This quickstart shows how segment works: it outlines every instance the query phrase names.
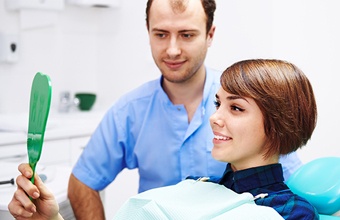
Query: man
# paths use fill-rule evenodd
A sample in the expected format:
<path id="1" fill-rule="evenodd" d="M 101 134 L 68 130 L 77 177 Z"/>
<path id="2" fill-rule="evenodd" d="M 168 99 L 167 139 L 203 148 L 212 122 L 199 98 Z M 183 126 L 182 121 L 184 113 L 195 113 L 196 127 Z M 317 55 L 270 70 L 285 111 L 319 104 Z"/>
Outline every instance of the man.
<path id="1" fill-rule="evenodd" d="M 204 67 L 204 62 L 208 49 L 211 45 L 215 31 L 213 23 L 215 4 L 215 0 L 148 0 L 146 11 L 146 20 L 153 59 L 163 75 L 158 79 L 147 83 L 125 95 L 110 108 L 91 138 L 83 153 L 76 164 L 70 177 L 68 196 L 77 219 L 104 219 L 104 211 L 98 191 L 102 190 L 113 181 L 118 174 L 125 168 L 131 169 L 138 168 L 140 176 L 139 192 L 158 187 L 176 184 L 190 175 L 197 176 L 214 176 L 221 175 L 226 167 L 225 163 L 215 161 L 211 155 L 213 135 L 209 123 L 209 117 L 215 110 L 213 103 L 215 94 L 220 87 L 219 78 L 221 73 Z M 301 164 L 294 153 L 282 162 L 286 178 Z"/>

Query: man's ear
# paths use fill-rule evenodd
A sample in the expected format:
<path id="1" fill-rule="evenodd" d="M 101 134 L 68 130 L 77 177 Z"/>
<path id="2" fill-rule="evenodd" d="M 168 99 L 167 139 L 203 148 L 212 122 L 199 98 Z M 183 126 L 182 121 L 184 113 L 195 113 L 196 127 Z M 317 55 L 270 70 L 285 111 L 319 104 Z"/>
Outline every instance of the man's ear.
<path id="1" fill-rule="evenodd" d="M 208 45 L 210 47 L 212 43 L 215 32 L 216 26 L 212 25 L 212 26 L 209 31 L 207 35 Z"/>

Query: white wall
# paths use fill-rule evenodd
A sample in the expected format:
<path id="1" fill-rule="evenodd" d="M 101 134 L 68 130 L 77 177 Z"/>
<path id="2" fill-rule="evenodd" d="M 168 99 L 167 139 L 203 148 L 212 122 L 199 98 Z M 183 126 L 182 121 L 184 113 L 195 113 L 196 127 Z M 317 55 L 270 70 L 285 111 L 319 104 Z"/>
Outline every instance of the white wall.
<path id="1" fill-rule="evenodd" d="M 16 32 L 20 34 L 21 44 L 20 60 L 14 64 L 0 64 L 0 113 L 21 112 L 27 110 L 31 81 L 35 72 L 41 71 L 50 75 L 53 82 L 53 96 L 52 105 L 57 106 L 59 92 L 63 90 L 78 91 L 94 91 L 98 93 L 97 107 L 106 108 L 120 96 L 143 82 L 160 76 L 154 65 L 150 54 L 147 33 L 145 27 L 145 0 L 121 0 L 121 8 L 105 9 L 72 7 L 67 4 L 65 10 L 58 13 L 56 25 L 49 27 L 25 30 L 20 27 L 19 12 L 8 12 L 4 6 L 4 0 L 0 0 L 0 32 Z M 340 107 L 340 100 L 337 93 L 340 75 L 338 66 L 340 54 L 340 17 L 337 0 L 283 0 L 279 1 L 263 0 L 217 0 L 216 23 L 217 27 L 214 42 L 209 51 L 206 64 L 222 70 L 239 59 L 258 58 L 272 58 L 285 59 L 298 65 L 306 74 L 313 84 L 318 104 L 319 116 L 317 128 L 309 144 L 299 153 L 304 163 L 319 156 L 340 156 L 337 139 L 338 124 L 340 124 L 340 117 L 337 111 Z"/>
<path id="2" fill-rule="evenodd" d="M 302 0 L 298 1 L 290 0 L 279 1 L 263 0 L 258 1 L 246 0 L 233 0 L 227 1 L 219 0 L 216 16 L 217 31 L 214 44 L 210 50 L 207 63 L 221 69 L 240 59 L 255 58 L 275 58 L 288 60 L 299 66 L 309 78 L 313 86 L 318 105 L 318 124 L 311 141 L 299 153 L 303 162 L 322 156 L 340 156 L 339 145 L 337 141 L 338 126 L 340 122 L 340 116 L 337 111 L 340 107 L 340 100 L 337 94 L 340 76 L 338 65 L 340 58 L 340 15 L 338 11 L 338 1 L 334 0 Z"/>

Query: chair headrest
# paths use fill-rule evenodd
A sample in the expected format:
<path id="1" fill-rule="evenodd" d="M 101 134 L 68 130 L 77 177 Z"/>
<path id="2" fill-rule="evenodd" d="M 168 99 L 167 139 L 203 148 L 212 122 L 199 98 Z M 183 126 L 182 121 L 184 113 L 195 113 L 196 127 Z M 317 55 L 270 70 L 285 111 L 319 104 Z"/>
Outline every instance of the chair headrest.
<path id="1" fill-rule="evenodd" d="M 286 182 L 289 188 L 296 194 L 304 198 L 312 204 L 317 210 L 320 214 L 331 215 L 340 210 L 340 157 L 322 157 L 309 162 L 303 165 L 295 172 L 294 172 Z"/>

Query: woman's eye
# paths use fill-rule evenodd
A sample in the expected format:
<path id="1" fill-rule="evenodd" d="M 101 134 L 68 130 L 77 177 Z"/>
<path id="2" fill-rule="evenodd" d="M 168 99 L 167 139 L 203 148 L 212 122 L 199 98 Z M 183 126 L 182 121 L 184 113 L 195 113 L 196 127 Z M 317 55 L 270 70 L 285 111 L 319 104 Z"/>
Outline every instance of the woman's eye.
<path id="1" fill-rule="evenodd" d="M 245 110 L 234 105 L 232 105 L 231 108 L 231 110 L 243 112 Z"/>
<path id="2" fill-rule="evenodd" d="M 220 102 L 216 101 L 214 101 L 214 105 L 217 110 L 220 106 Z"/>

